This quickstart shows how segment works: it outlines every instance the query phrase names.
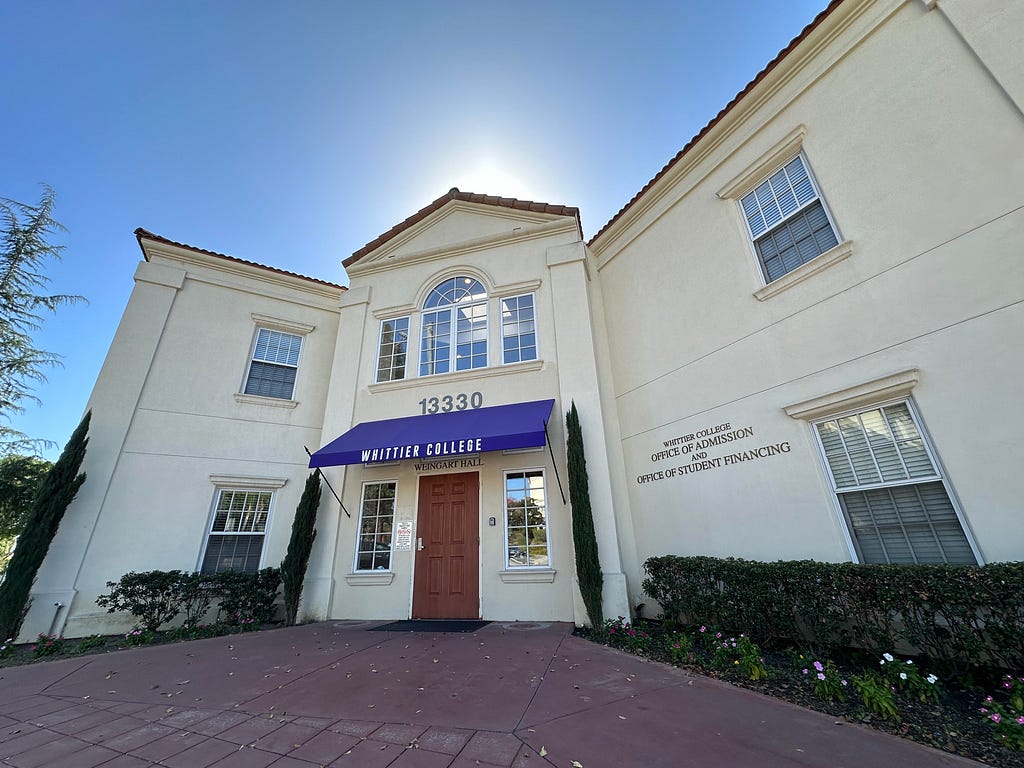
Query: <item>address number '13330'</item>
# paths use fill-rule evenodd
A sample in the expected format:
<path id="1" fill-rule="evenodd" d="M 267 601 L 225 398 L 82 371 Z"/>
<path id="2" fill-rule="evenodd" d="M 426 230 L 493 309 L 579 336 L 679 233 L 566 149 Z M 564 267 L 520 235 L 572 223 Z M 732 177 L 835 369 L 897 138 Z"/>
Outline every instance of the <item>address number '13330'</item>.
<path id="1" fill-rule="evenodd" d="M 483 396 L 480 391 L 469 393 L 450 394 L 422 399 L 418 402 L 421 407 L 421 415 L 429 415 L 454 411 L 462 411 L 468 409 L 477 409 L 483 406 Z"/>

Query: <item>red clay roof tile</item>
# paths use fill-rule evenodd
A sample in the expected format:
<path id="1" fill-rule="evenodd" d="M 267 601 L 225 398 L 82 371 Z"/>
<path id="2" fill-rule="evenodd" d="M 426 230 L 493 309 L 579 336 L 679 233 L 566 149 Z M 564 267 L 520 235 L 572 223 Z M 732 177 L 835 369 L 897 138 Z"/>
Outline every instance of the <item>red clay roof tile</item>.
<path id="1" fill-rule="evenodd" d="M 280 274 L 347 291 L 346 287 L 334 283 L 242 259 L 179 242 L 157 235 L 142 228 L 138 228 L 134 231 L 147 262 L 149 257 L 142 246 L 143 239 L 187 249 L 192 251 Z"/>
<path id="2" fill-rule="evenodd" d="M 590 246 L 621 217 L 655 184 L 674 166 L 744 97 L 759 83 L 826 18 L 841 4 L 844 0 L 834 0 L 821 12 L 763 69 L 709 122 L 624 206 L 587 242 Z"/>
<path id="3" fill-rule="evenodd" d="M 409 228 L 426 218 L 452 200 L 462 201 L 564 216 L 571 216 L 575 218 L 581 239 L 582 231 L 579 208 L 482 194 L 462 192 L 454 186 L 445 194 L 364 246 L 342 262 L 346 268 Z"/>

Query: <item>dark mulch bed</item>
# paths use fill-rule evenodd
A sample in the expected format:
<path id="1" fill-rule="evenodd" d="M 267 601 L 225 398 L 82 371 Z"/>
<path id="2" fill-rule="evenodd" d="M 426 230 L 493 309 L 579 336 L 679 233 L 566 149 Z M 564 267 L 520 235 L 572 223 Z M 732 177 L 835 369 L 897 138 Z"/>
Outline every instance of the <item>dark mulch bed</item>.
<path id="1" fill-rule="evenodd" d="M 986 694 L 997 687 L 998 674 L 994 671 L 989 685 L 970 690 L 951 681 L 943 680 L 943 696 L 937 705 L 904 698 L 899 700 L 900 722 L 894 722 L 866 710 L 853 690 L 846 702 L 826 701 L 817 696 L 795 662 L 793 651 L 785 652 L 765 652 L 763 657 L 768 670 L 768 678 L 758 681 L 749 680 L 737 672 L 716 670 L 697 652 L 693 662 L 676 665 L 699 674 L 718 679 L 853 723 L 858 723 L 948 752 L 1002 768 L 1024 768 L 1024 752 L 1007 749 L 996 742 L 991 724 L 977 711 Z M 656 661 L 673 664 L 663 645 L 664 630 L 658 622 L 638 622 L 636 626 L 652 636 L 651 648 L 637 654 Z M 852 656 L 846 659 L 835 659 L 844 675 L 855 674 L 875 662 Z M 577 628 L 575 635 L 631 653 L 603 633 Z"/>

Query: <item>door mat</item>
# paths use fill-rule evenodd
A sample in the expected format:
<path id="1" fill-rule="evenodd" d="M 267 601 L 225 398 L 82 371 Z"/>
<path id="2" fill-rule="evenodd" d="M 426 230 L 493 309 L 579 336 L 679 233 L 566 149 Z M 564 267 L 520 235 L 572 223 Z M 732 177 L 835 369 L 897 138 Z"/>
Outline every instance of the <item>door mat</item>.
<path id="1" fill-rule="evenodd" d="M 488 621 L 475 620 L 400 620 L 376 627 L 368 631 L 422 632 L 459 633 L 472 633 L 492 622 Z"/>

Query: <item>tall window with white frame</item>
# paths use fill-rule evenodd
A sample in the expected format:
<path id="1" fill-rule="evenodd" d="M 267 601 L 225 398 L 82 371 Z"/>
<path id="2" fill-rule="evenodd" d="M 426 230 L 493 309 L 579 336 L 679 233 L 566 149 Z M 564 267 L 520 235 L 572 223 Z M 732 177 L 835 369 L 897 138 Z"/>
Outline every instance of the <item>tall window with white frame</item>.
<path id="1" fill-rule="evenodd" d="M 204 573 L 214 573 L 224 571 L 256 572 L 260 567 L 265 537 L 273 496 L 272 491 L 254 490 L 218 489 L 213 515 L 200 570 Z"/>
<path id="2" fill-rule="evenodd" d="M 534 294 L 526 294 L 502 299 L 501 303 L 503 360 L 505 364 L 537 359 L 537 345 L 534 310 Z"/>
<path id="3" fill-rule="evenodd" d="M 355 567 L 355 571 L 371 571 L 390 570 L 392 553 L 396 490 L 397 483 L 393 481 L 363 483 Z"/>
<path id="4" fill-rule="evenodd" d="M 291 400 L 293 395 L 302 341 L 302 336 L 265 328 L 258 328 L 255 342 L 244 389 L 244 394 Z"/>
<path id="5" fill-rule="evenodd" d="M 400 380 L 405 378 L 408 343 L 409 317 L 402 317 L 382 321 L 381 326 L 376 381 L 381 382 Z"/>
<path id="6" fill-rule="evenodd" d="M 838 244 L 838 236 L 803 155 L 797 155 L 740 199 L 740 205 L 767 284 L 794 270 Z"/>
<path id="7" fill-rule="evenodd" d="M 506 535 L 506 565 L 508 569 L 531 567 L 550 567 L 550 560 L 544 476 L 543 470 L 507 471 L 505 477 L 506 494 L 505 511 Z"/>
<path id="8" fill-rule="evenodd" d="M 487 292 L 479 281 L 470 277 L 460 276 L 445 280 L 431 291 L 423 305 L 419 372 L 423 376 L 486 367 L 488 362 L 487 343 Z"/>
<path id="9" fill-rule="evenodd" d="M 832 482 L 859 560 L 866 563 L 946 563 L 977 564 L 978 560 L 936 459 L 926 442 L 919 420 L 909 401 L 872 408 L 819 422 L 814 426 Z"/>

